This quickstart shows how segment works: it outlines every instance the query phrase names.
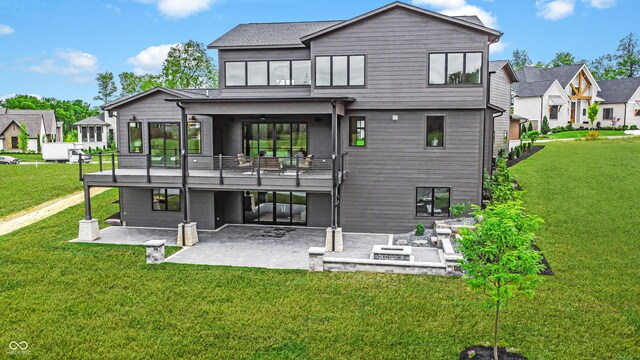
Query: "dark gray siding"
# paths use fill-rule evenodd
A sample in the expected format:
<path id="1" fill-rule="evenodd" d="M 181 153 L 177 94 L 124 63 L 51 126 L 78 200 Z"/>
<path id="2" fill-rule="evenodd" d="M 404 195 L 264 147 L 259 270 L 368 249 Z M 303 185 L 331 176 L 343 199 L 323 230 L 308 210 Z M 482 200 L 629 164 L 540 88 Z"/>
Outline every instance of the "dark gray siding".
<path id="1" fill-rule="evenodd" d="M 479 203 L 481 195 L 482 133 L 484 111 L 480 110 L 451 110 L 447 111 L 351 111 L 349 115 L 366 115 L 367 136 L 365 148 L 348 147 L 348 117 L 341 122 L 343 133 L 343 149 L 349 153 L 346 167 L 348 174 L 343 185 L 341 216 L 343 228 L 347 231 L 372 231 L 376 232 L 409 231 L 418 223 L 431 224 L 435 218 L 415 217 L 415 188 L 419 186 L 434 187 L 451 187 L 451 203 L 468 202 Z M 425 148 L 426 120 L 427 114 L 445 115 L 445 149 Z M 394 113 L 400 117 L 397 123 L 391 120 Z"/>
<path id="2" fill-rule="evenodd" d="M 491 103 L 507 110 L 500 116 L 495 118 L 494 123 L 495 135 L 495 139 L 493 155 L 495 156 L 501 148 L 508 149 L 509 129 L 509 111 L 511 104 L 511 79 L 506 70 L 503 68 L 491 75 L 490 86 L 491 86 L 490 93 Z M 506 141 L 504 135 L 505 131 L 507 132 Z"/>
<path id="3" fill-rule="evenodd" d="M 142 168 L 146 167 L 146 159 L 143 155 L 149 153 L 149 123 L 154 122 L 180 122 L 181 112 L 175 103 L 165 101 L 166 98 L 171 98 L 172 96 L 163 92 L 159 92 L 147 96 L 126 104 L 121 107 L 116 109 L 118 113 L 118 148 L 120 155 L 118 167 L 123 168 Z M 201 122 L 201 132 L 203 149 L 202 154 L 196 155 L 197 154 L 190 155 L 190 169 L 209 168 L 211 160 L 205 157 L 213 155 L 213 128 L 212 121 L 210 116 L 196 116 L 196 121 Z M 137 121 L 142 124 L 143 146 L 143 153 L 141 154 L 129 154 L 128 122 L 130 122 L 133 115 L 135 115 Z M 191 121 L 193 115 L 189 114 L 188 119 Z"/>
<path id="4" fill-rule="evenodd" d="M 307 226 L 316 227 L 327 227 L 331 225 L 331 196 L 327 193 L 307 193 Z"/>
<path id="5" fill-rule="evenodd" d="M 313 95 L 338 95 L 351 96 L 357 99 L 350 109 L 369 109 L 392 108 L 406 109 L 433 108 L 484 108 L 486 103 L 485 98 L 485 80 L 481 86 L 460 87 L 427 86 L 427 61 L 429 52 L 482 51 L 485 55 L 483 76 L 486 80 L 487 35 L 436 19 L 398 8 L 367 19 L 353 25 L 318 38 L 311 42 L 311 54 L 314 59 L 318 55 L 366 54 L 366 88 L 312 88 Z"/>
<path id="6" fill-rule="evenodd" d="M 221 93 L 224 97 L 228 97 L 239 96 L 243 97 L 252 96 L 308 96 L 310 93 L 310 86 L 281 86 L 273 87 L 269 86 L 237 87 L 226 87 L 225 80 L 225 62 L 230 61 L 272 60 L 310 60 L 310 52 L 308 48 L 302 48 L 300 49 L 280 49 L 258 50 L 219 50 L 218 54 L 220 67 L 219 72 L 219 81 Z"/>
<path id="7" fill-rule="evenodd" d="M 126 226 L 174 228 L 183 221 L 183 215 L 182 211 L 152 211 L 152 189 L 140 189 L 122 188 L 120 197 L 121 219 L 126 222 Z M 198 191 L 191 190 L 191 214 L 192 221 L 197 222 L 199 229 L 214 229 L 214 192 Z"/>

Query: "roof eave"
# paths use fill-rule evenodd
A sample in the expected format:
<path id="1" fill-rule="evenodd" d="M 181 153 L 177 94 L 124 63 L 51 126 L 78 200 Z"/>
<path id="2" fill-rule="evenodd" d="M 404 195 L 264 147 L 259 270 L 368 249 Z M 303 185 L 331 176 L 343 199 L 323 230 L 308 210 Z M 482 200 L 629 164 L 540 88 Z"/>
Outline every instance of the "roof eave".
<path id="1" fill-rule="evenodd" d="M 297 48 L 306 48 L 305 44 L 299 43 L 301 44 L 285 44 L 263 45 L 244 45 L 226 46 L 224 45 L 218 46 L 211 44 L 207 47 L 208 49 L 227 50 L 236 50 L 259 49 L 274 49 Z"/>
<path id="2" fill-rule="evenodd" d="M 251 102 L 321 102 L 338 101 L 353 102 L 357 100 L 352 97 L 292 97 L 288 98 L 284 97 L 272 98 L 241 98 L 237 97 L 231 98 L 221 98 L 168 98 L 164 100 L 168 102 L 193 103 L 215 103 L 228 102 L 232 103 Z"/>

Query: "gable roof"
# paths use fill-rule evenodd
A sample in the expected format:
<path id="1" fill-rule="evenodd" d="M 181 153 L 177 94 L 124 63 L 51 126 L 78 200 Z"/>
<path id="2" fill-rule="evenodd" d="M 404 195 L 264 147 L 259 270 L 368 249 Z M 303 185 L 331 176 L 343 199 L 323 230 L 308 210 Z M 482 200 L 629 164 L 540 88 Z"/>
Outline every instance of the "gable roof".
<path id="1" fill-rule="evenodd" d="M 489 40 L 494 43 L 501 37 L 503 33 L 497 30 L 489 28 L 483 25 L 478 18 L 479 25 L 473 17 L 466 16 L 464 17 L 459 16 L 455 17 L 449 16 L 397 1 L 392 3 L 348 20 L 347 20 L 305 36 L 301 38 L 301 41 L 306 44 L 312 39 L 340 29 L 390 10 L 398 8 L 402 8 L 423 15 L 429 16 L 475 30 L 483 32 L 494 37 Z"/>
<path id="2" fill-rule="evenodd" d="M 109 126 L 111 125 L 98 117 L 92 116 L 79 121 L 73 124 L 74 126 L 83 125 L 88 125 Z"/>
<path id="3" fill-rule="evenodd" d="M 519 80 L 513 68 L 508 60 L 497 60 L 495 61 L 490 61 L 489 64 L 489 73 L 495 73 L 499 71 L 500 69 L 504 68 L 511 77 L 512 78 L 512 82 L 518 82 Z"/>
<path id="4" fill-rule="evenodd" d="M 551 86 L 556 80 L 551 78 L 550 80 L 546 80 L 529 82 L 525 82 L 521 81 L 513 84 L 512 87 L 513 91 L 520 97 L 532 97 L 543 96 Z"/>
<path id="5" fill-rule="evenodd" d="M 630 101 L 633 95 L 640 87 L 640 77 L 636 77 L 632 78 L 627 78 L 597 81 L 601 89 L 598 95 L 604 99 L 603 103 L 625 103 Z"/>
<path id="6" fill-rule="evenodd" d="M 175 98 L 208 98 L 207 94 L 213 92 L 217 92 L 217 89 L 182 89 L 178 90 L 161 87 L 155 87 L 155 88 L 127 97 L 119 99 L 101 106 L 102 110 L 111 110 L 130 102 L 159 92 L 165 93 Z"/>
<path id="7" fill-rule="evenodd" d="M 311 22 L 293 22 L 271 23 L 256 23 L 242 24 L 238 25 L 208 45 L 208 48 L 213 49 L 250 48 L 263 47 L 276 48 L 305 47 L 300 39 L 304 36 L 326 28 L 339 23 L 343 21 L 315 21 Z"/>
<path id="8" fill-rule="evenodd" d="M 54 110 L 43 110 L 21 109 L 5 109 L 5 114 L 24 115 L 37 115 L 41 116 L 44 122 L 45 133 L 50 135 L 52 134 L 56 134 L 57 123 Z"/>
<path id="9" fill-rule="evenodd" d="M 19 127 L 23 122 L 26 126 L 26 130 L 30 138 L 36 138 L 40 135 L 41 126 L 43 119 L 42 115 L 34 114 L 0 114 L 0 134 L 3 134 L 8 127 L 13 123 L 16 123 Z"/>
<path id="10" fill-rule="evenodd" d="M 576 64 L 574 65 L 568 65 L 551 68 L 544 68 L 529 66 L 522 67 L 516 71 L 516 73 L 521 82 L 537 82 L 547 80 L 553 80 L 557 79 L 562 86 L 565 87 L 569 84 L 585 64 Z"/>

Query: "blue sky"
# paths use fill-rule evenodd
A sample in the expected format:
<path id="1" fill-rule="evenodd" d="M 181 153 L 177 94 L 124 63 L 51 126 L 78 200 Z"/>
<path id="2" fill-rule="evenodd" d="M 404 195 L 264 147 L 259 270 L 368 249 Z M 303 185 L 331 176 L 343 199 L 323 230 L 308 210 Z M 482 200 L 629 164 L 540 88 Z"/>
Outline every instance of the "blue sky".
<path id="1" fill-rule="evenodd" d="M 95 73 L 110 70 L 116 75 L 122 71 L 157 72 L 170 45 L 193 39 L 207 44 L 239 23 L 347 19 L 387 4 L 389 0 L 133 0 L 0 0 L 0 98 L 15 93 L 24 93 L 64 99 L 81 99 L 97 104 L 92 99 L 96 94 Z M 453 15 L 474 14 L 505 33 L 500 46 L 492 50 L 492 59 L 509 58 L 514 48 L 526 49 L 534 61 L 549 61 L 557 51 L 569 51 L 579 58 L 590 60 L 603 54 L 615 51 L 619 39 L 630 32 L 640 35 L 640 24 L 637 20 L 638 0 L 406 0 L 416 5 Z M 213 50 L 211 56 L 218 57 Z"/>

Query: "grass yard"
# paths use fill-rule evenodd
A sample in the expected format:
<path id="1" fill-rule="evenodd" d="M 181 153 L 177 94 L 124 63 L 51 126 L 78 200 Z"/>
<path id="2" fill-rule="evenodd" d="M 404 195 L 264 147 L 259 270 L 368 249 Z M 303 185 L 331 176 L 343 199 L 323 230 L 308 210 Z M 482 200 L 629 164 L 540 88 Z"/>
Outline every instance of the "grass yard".
<path id="1" fill-rule="evenodd" d="M 199 266 L 173 264 L 145 265 L 143 247 L 67 243 L 77 235 L 77 221 L 84 216 L 82 204 L 0 239 L 0 344 L 27 340 L 32 358 L 176 358 L 313 359 L 358 358 L 455 359 L 461 349 L 491 339 L 492 311 L 481 304 L 481 296 L 469 291 L 461 278 L 360 273 L 310 273 L 305 271 Z M 556 274 L 546 278 L 535 299 L 515 299 L 503 310 L 501 327 L 502 345 L 519 347 L 529 359 L 638 359 L 640 355 L 640 282 L 637 189 L 640 170 L 640 138 L 614 141 L 551 143 L 544 150 L 512 168 L 524 189 L 527 208 L 546 219 L 539 242 Z M 116 211 L 116 191 L 112 190 L 93 199 L 94 215 L 102 219 Z"/>
<path id="2" fill-rule="evenodd" d="M 0 156 L 10 156 L 18 159 L 22 162 L 27 162 L 43 161 L 42 156 L 41 154 L 33 154 L 13 153 L 2 153 L 4 154 L 0 154 Z"/>
<path id="3" fill-rule="evenodd" d="M 0 165 L 0 219 L 17 212 L 31 208 L 44 202 L 82 190 L 83 186 L 79 179 L 79 173 L 78 164 L 58 164 L 46 163 L 48 164 L 30 165 Z M 99 164 L 83 164 L 83 172 L 95 172 L 99 170 Z M 102 169 L 110 169 L 110 164 L 106 160 Z"/>
<path id="4" fill-rule="evenodd" d="M 556 133 L 550 133 L 546 135 L 540 139 L 560 139 L 579 138 L 583 138 L 590 130 L 576 130 L 574 131 L 567 131 Z M 597 130 L 601 136 L 618 136 L 625 135 L 624 131 L 618 130 Z"/>

